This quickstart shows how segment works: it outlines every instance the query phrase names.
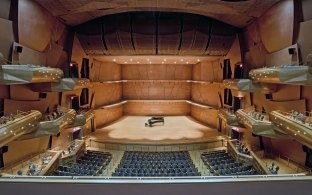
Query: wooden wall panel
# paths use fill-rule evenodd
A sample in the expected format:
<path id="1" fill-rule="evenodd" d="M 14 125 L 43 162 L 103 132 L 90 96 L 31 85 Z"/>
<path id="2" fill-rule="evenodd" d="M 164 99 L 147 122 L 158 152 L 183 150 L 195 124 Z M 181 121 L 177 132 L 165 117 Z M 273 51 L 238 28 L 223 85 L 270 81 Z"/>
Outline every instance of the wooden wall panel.
<path id="1" fill-rule="evenodd" d="M 303 86 L 302 89 L 301 95 L 303 99 L 306 99 L 306 110 L 312 112 L 312 86 Z"/>
<path id="2" fill-rule="evenodd" d="M 85 58 L 89 59 L 90 61 L 89 56 L 87 56 L 82 47 L 79 41 L 79 40 L 75 34 L 74 39 L 73 46 L 72 50 L 71 61 L 77 63 L 78 65 L 79 78 L 81 77 L 80 72 L 82 64 L 82 59 Z M 89 66 L 91 66 L 91 62 L 89 62 Z"/>
<path id="3" fill-rule="evenodd" d="M 294 140 L 289 140 L 275 139 L 271 139 L 272 146 L 271 144 L 271 146 L 274 152 L 281 155 L 286 156 L 295 161 L 299 163 L 304 165 L 305 161 L 305 152 L 303 152 L 302 147 L 302 145 L 298 142 Z"/>
<path id="4" fill-rule="evenodd" d="M 147 101 L 141 100 L 143 101 L 129 101 L 125 104 L 124 105 L 124 114 L 127 115 L 151 116 L 158 116 L 156 115 L 165 116 L 180 116 L 189 115 L 190 111 L 190 105 L 184 101 Z"/>
<path id="5" fill-rule="evenodd" d="M 7 19 L 7 20 L 9 19 L 10 9 L 11 0 L 1 0 L 0 3 L 0 18 Z"/>
<path id="6" fill-rule="evenodd" d="M 46 92 L 47 96 L 45 99 L 41 99 L 39 98 L 39 94 L 40 93 L 31 91 L 28 85 L 11 85 L 10 88 L 10 98 L 11 100 L 15 100 L 18 104 L 18 101 L 22 101 L 19 104 L 24 103 L 30 101 L 40 101 L 44 102 L 44 107 L 43 107 L 39 109 L 47 109 L 49 106 L 50 111 L 52 111 L 54 107 L 58 105 L 59 103 L 59 93 L 55 92 L 51 92 L 47 93 Z M 35 107 L 31 109 L 36 109 Z M 10 105 L 6 105 L 4 106 L 8 106 Z"/>
<path id="7" fill-rule="evenodd" d="M 289 46 L 292 45 L 293 36 L 294 20 L 294 4 L 293 0 L 280 1 L 280 2 L 276 4 L 262 15 L 258 20 L 259 26 L 259 30 L 262 42 L 269 53 L 277 51 Z"/>
<path id="8" fill-rule="evenodd" d="M 223 80 L 223 62 L 220 58 L 219 60 L 216 60 L 212 62 L 213 74 L 214 78 L 213 76 L 213 82 L 222 82 Z"/>
<path id="9" fill-rule="evenodd" d="M 27 140 L 10 142 L 8 145 L 9 148 L 7 153 L 4 153 L 4 164 L 7 164 L 15 162 L 28 157 L 32 154 L 37 153 L 40 151 L 45 151 L 48 145 L 48 141 L 49 137 L 44 137 Z"/>
<path id="10" fill-rule="evenodd" d="M 235 41 L 233 43 L 231 48 L 228 53 L 225 57 L 225 59 L 230 59 L 231 67 L 233 73 L 232 76 L 234 79 L 234 72 L 235 64 L 240 63 L 238 62 L 242 62 L 241 55 L 241 53 L 239 41 L 238 37 L 236 35 Z"/>
<path id="11" fill-rule="evenodd" d="M 309 37 L 311 37 L 312 27 L 312 20 L 308 20 L 310 21 L 302 22 L 300 23 L 300 27 L 299 31 L 298 42 L 301 53 L 302 61 L 305 63 L 307 63 L 307 56 L 310 54 L 312 54 L 312 39 Z M 310 64 L 312 64 L 312 57 L 310 57 Z M 310 12 L 312 13 L 311 10 Z"/>
<path id="12" fill-rule="evenodd" d="M 12 61 L 16 63 L 25 64 L 26 64 L 45 65 L 47 56 L 46 53 L 42 52 L 39 52 L 24 45 L 19 44 L 15 42 L 13 44 L 13 48 L 17 47 L 15 46 L 19 46 L 23 47 L 23 49 L 22 53 L 18 53 L 14 51 L 12 53 Z"/>
<path id="13" fill-rule="evenodd" d="M 275 101 L 284 101 L 295 100 L 299 100 L 300 98 L 300 90 L 301 90 L 299 85 L 278 85 L 277 88 L 277 92 L 272 94 L 272 99 Z"/>
<path id="14" fill-rule="evenodd" d="M 93 90 L 95 93 L 95 100 L 94 98 L 95 108 L 115 103 L 120 102 L 122 98 L 122 84 L 118 83 L 114 84 L 96 83 L 94 83 L 92 91 Z"/>
<path id="15" fill-rule="evenodd" d="M 259 44 L 255 46 L 250 48 L 248 52 L 245 53 L 245 62 L 248 66 L 249 71 L 250 70 L 255 68 L 259 68 L 265 66 L 265 55 L 267 52 L 266 50 L 262 44 Z"/>
<path id="16" fill-rule="evenodd" d="M 191 106 L 191 116 L 197 120 L 211 127 L 216 128 L 217 128 L 218 124 L 218 110 L 216 109 L 209 109 L 196 106 L 192 105 Z"/>
<path id="17" fill-rule="evenodd" d="M 63 52 L 63 47 L 60 45 L 52 43 L 49 48 L 47 52 L 46 59 L 46 65 L 51 67 L 55 67 L 63 69 L 62 64 L 63 66 L 67 64 L 66 62 L 64 63 L 60 63 L 60 61 L 62 57 L 64 50 Z"/>
<path id="18" fill-rule="evenodd" d="M 201 72 L 202 67 L 202 63 L 204 62 L 199 62 L 199 63 L 192 65 L 192 80 L 195 80 L 200 81 L 202 78 L 201 74 L 203 73 L 201 73 L 202 71 Z M 210 75 L 209 77 L 211 81 L 212 76 Z M 210 65 L 212 63 L 210 62 L 209 62 Z M 206 62 L 207 63 L 208 65 L 208 62 Z"/>
<path id="19" fill-rule="evenodd" d="M 48 105 L 50 110 L 49 109 L 50 113 L 55 107 L 57 107 L 58 104 L 59 106 L 60 98 L 60 94 L 57 92 L 50 92 L 45 94 L 47 94 L 47 97 L 44 99 L 43 100 L 48 103 L 46 104 Z"/>
<path id="20" fill-rule="evenodd" d="M 9 86 L 4 85 L 0 85 L 0 115 L 1 117 L 4 113 L 3 114 L 4 108 L 4 99 L 10 98 L 9 97 L 10 93 Z"/>
<path id="21" fill-rule="evenodd" d="M 298 44 L 293 44 L 295 45 L 292 45 L 276 52 L 269 54 L 268 54 L 265 56 L 266 60 L 266 66 L 277 66 L 291 64 L 298 64 L 300 63 L 298 53 L 299 49 L 298 48 Z M 292 55 L 290 55 L 288 49 L 290 48 L 294 48 L 296 51 L 296 53 Z"/>
<path id="22" fill-rule="evenodd" d="M 48 10 L 40 6 L 34 1 L 24 0 L 20 0 L 18 3 L 18 27 L 19 43 L 20 43 L 32 49 L 42 52 L 45 50 L 50 42 L 53 30 L 55 29 L 56 18 L 51 15 Z"/>
<path id="23" fill-rule="evenodd" d="M 222 81 L 223 74 L 222 71 L 222 65 L 219 64 L 224 62 L 222 61 L 219 60 L 219 59 L 214 61 L 208 62 L 201 62 L 194 65 L 193 66 L 192 76 L 192 80 L 200 81 L 213 82 Z"/>
<path id="24" fill-rule="evenodd" d="M 2 54 L 4 58 L 9 59 L 10 55 L 10 51 L 13 43 L 14 41 L 14 37 L 13 30 L 12 21 L 11 21 L 4 19 L 0 18 L 0 51 Z M 0 60 L 1 63 L 3 61 L 1 60 Z M 1 8 L 1 3 L 0 6 Z"/>
<path id="25" fill-rule="evenodd" d="M 173 82 L 151 81 L 141 82 L 143 81 L 139 82 L 131 82 L 123 83 L 123 99 L 128 100 L 189 100 L 191 95 L 191 84 L 186 82 Z"/>
<path id="26" fill-rule="evenodd" d="M 244 30 L 245 45 L 247 49 L 249 49 L 261 43 L 261 38 L 260 36 L 258 23 L 259 22 L 255 21 L 254 22 L 247 26 Z"/>
<path id="27" fill-rule="evenodd" d="M 38 92 L 34 92 L 27 86 L 29 85 L 11 85 L 10 88 L 10 95 L 12 100 L 17 100 L 34 101 L 39 100 L 39 94 Z"/>
<path id="28" fill-rule="evenodd" d="M 4 114 L 7 115 L 11 114 L 12 113 L 16 113 L 17 111 L 18 110 L 26 112 L 32 110 L 37 110 L 43 113 L 45 112 L 45 111 L 48 107 L 48 103 L 45 101 L 23 101 L 6 99 L 4 101 Z"/>
<path id="29" fill-rule="evenodd" d="M 94 60 L 92 70 L 91 68 L 91 73 L 90 77 L 92 81 L 98 82 L 105 81 L 114 81 L 121 80 L 121 65 L 116 63 L 110 62 L 103 62 L 96 60 Z"/>
<path id="30" fill-rule="evenodd" d="M 214 83 L 212 84 L 192 84 L 192 100 L 195 102 L 199 103 L 213 107 L 221 107 L 218 91 L 221 94 L 223 94 L 223 88 L 221 88 L 220 84 Z"/>
<path id="31" fill-rule="evenodd" d="M 122 117 L 123 113 L 123 106 L 121 105 L 119 106 L 112 107 L 110 108 L 100 109 L 96 109 L 95 112 L 95 120 L 96 128 L 100 128 L 113 122 L 114 121 L 115 121 L 121 117 Z"/>
<path id="32" fill-rule="evenodd" d="M 303 15 L 303 20 L 305 21 L 312 20 L 312 11 L 311 13 L 312 5 L 312 1 L 310 0 L 301 0 Z"/>
<path id="33" fill-rule="evenodd" d="M 11 88 L 7 85 L 0 85 L 0 98 L 9 98 L 10 93 L 9 89 L 10 90 L 9 88 Z"/>
<path id="34" fill-rule="evenodd" d="M 266 111 L 268 112 L 276 110 L 287 111 L 295 110 L 299 112 L 305 112 L 306 110 L 306 106 L 305 99 L 301 99 L 303 100 L 285 101 L 278 102 L 280 101 L 266 101 L 265 106 Z"/>
<path id="35" fill-rule="evenodd" d="M 134 64 L 131 64 L 127 65 L 122 65 L 122 79 L 125 80 L 190 80 L 192 76 L 192 65 L 183 65 L 161 64 L 137 64 L 139 65 Z"/>

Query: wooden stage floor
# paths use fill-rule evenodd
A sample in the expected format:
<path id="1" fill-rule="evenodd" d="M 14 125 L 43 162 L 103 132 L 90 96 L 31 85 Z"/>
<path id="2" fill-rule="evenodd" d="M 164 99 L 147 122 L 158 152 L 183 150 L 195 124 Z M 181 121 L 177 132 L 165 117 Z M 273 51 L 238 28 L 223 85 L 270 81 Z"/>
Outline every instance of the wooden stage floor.
<path id="1" fill-rule="evenodd" d="M 151 117 L 139 116 L 125 116 L 116 122 L 108 126 L 96 130 L 95 132 L 88 135 L 88 138 L 103 142 L 114 143 L 148 144 L 178 144 L 199 143 L 206 142 L 210 140 L 213 140 L 224 137 L 215 129 L 205 126 L 195 121 L 193 118 L 185 116 L 170 116 L 164 117 L 165 122 L 164 125 L 158 123 L 157 126 L 149 127 L 145 127 L 145 122 Z"/>

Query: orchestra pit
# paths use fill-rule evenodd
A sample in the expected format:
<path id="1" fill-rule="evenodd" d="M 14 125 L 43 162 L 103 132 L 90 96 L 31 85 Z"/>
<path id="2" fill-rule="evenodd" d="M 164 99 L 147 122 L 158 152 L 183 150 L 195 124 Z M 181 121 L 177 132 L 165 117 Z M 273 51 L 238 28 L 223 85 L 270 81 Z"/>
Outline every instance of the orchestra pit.
<path id="1" fill-rule="evenodd" d="M 0 194 L 76 194 L 119 194 L 123 195 L 142 194 L 158 195 L 215 194 L 261 195 L 266 194 L 312 194 L 312 42 L 310 36 L 312 29 L 312 1 L 306 0 L 97 0 L 0 0 Z"/>

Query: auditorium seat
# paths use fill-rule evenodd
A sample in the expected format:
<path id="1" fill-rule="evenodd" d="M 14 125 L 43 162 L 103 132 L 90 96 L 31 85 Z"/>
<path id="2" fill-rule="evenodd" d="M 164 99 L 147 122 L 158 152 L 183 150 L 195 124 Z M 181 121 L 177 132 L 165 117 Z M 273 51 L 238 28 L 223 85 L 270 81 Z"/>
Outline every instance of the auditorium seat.
<path id="1" fill-rule="evenodd" d="M 52 174 L 52 175 L 57 176 L 95 176 L 101 174 L 103 170 L 104 170 L 111 160 L 112 159 L 112 155 L 111 154 L 107 152 L 103 152 L 87 150 L 87 152 L 74 163 L 66 165 L 60 165 Z"/>
<path id="2" fill-rule="evenodd" d="M 237 175 L 255 175 L 259 174 L 252 166 L 243 164 L 244 163 L 239 162 L 235 162 L 235 161 L 232 156 L 228 154 L 225 150 L 220 150 L 222 151 L 204 152 L 201 154 L 201 158 L 204 163 L 207 167 L 212 175 L 217 176 L 227 176 L 232 175 L 230 176 Z"/>
<path id="3" fill-rule="evenodd" d="M 112 175 L 118 177 L 122 176 L 129 177 L 173 177 L 196 176 L 200 176 L 200 174 L 193 163 L 188 152 L 184 151 L 176 152 L 138 152 L 128 151 L 124 153 L 124 154 L 120 163 L 118 167 Z"/>

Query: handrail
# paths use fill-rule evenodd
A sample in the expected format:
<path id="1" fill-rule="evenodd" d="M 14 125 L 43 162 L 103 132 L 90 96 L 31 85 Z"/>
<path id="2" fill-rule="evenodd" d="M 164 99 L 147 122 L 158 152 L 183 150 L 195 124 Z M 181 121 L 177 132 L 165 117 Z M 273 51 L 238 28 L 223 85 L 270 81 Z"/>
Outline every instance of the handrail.
<path id="1" fill-rule="evenodd" d="M 30 183 L 93 183 L 191 183 L 216 182 L 220 183 L 225 182 L 248 182 L 271 181 L 300 181 L 304 180 L 308 181 L 312 180 L 312 176 L 305 176 L 302 174 L 287 174 L 283 175 L 260 175 L 238 176 L 203 176 L 181 177 L 122 177 L 100 176 L 45 176 L 4 176 L 0 177 L 0 183 L 13 183 L 17 182 Z"/>
<path id="2" fill-rule="evenodd" d="M 261 170 L 263 171 L 268 175 L 272 174 L 270 173 L 272 172 L 269 172 L 268 168 L 263 165 L 263 163 L 261 163 L 261 160 L 259 158 L 254 152 L 250 151 L 251 156 L 253 157 L 254 161 L 259 167 L 259 168 L 263 169 Z"/>

